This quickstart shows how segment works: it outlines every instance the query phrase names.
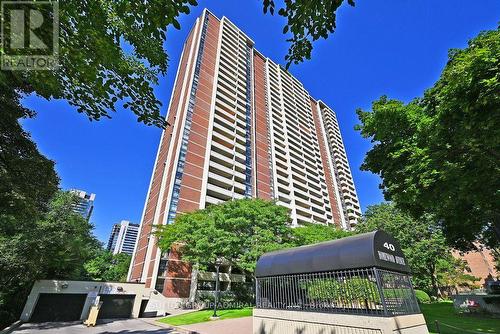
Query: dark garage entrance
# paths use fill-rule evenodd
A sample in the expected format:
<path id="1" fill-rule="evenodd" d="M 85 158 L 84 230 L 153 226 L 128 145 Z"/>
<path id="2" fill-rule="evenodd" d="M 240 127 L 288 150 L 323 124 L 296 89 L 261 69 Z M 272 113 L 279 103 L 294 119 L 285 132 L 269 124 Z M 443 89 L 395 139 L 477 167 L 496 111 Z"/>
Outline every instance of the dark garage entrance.
<path id="1" fill-rule="evenodd" d="M 120 295 L 107 294 L 103 295 L 100 295 L 100 301 L 103 303 L 99 311 L 98 319 L 102 319 L 125 318 L 130 318 L 132 313 L 133 306 L 135 298 L 135 295 Z"/>
<path id="2" fill-rule="evenodd" d="M 80 318 L 87 294 L 69 294 L 71 293 L 62 294 L 40 293 L 35 308 L 29 321 L 34 322 L 70 321 L 75 321 L 80 320 Z"/>

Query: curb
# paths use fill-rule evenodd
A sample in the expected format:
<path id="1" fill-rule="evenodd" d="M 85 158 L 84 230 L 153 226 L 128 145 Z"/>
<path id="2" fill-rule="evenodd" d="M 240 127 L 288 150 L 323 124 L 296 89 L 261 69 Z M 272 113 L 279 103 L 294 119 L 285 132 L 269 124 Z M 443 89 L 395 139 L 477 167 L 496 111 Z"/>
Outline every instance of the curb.
<path id="1" fill-rule="evenodd" d="M 0 334 L 9 334 L 13 332 L 16 329 L 23 323 L 21 320 L 19 320 L 15 322 L 8 327 L 0 331 Z"/>
<path id="2" fill-rule="evenodd" d="M 181 327 L 171 326 L 169 327 L 180 333 L 185 334 L 201 334 L 201 333 L 183 328 Z"/>
<path id="3" fill-rule="evenodd" d="M 149 323 L 162 328 L 169 329 L 173 330 L 181 334 L 201 334 L 201 333 L 187 329 L 182 327 L 169 325 L 169 324 L 162 323 L 158 321 L 154 320 L 156 321 L 144 321 Z M 2 333 L 0 333 L 0 334 L 4 334 Z"/>

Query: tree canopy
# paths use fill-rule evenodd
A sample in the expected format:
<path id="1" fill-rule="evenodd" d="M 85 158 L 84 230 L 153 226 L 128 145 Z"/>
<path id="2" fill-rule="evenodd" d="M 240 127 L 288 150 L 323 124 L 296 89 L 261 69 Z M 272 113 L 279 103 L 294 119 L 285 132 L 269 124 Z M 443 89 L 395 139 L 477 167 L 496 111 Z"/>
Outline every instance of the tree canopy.
<path id="1" fill-rule="evenodd" d="M 300 226 L 292 229 L 293 237 L 293 241 L 296 246 L 299 246 L 334 240 L 346 237 L 353 235 L 353 233 L 349 231 L 346 231 L 336 227 L 319 224 L 308 224 L 306 225 Z"/>
<path id="2" fill-rule="evenodd" d="M 182 244 L 182 259 L 200 265 L 201 269 L 205 269 L 207 265 L 213 264 L 216 259 L 222 259 L 243 270 L 249 274 L 253 274 L 257 260 L 263 254 L 270 251 L 337 239 L 351 234 L 348 232 L 342 231 L 333 226 L 310 224 L 295 228 L 291 228 L 288 209 L 272 202 L 259 199 L 241 199 L 210 206 L 205 209 L 183 214 L 177 216 L 173 224 L 157 226 L 158 243 L 163 252 L 168 251 L 174 243 Z"/>
<path id="3" fill-rule="evenodd" d="M 126 281 L 131 259 L 130 255 L 123 253 L 113 254 L 109 251 L 102 249 L 97 249 L 95 256 L 88 261 L 84 265 L 85 270 L 88 277 L 93 280 L 109 281 L 122 282 Z"/>
<path id="4" fill-rule="evenodd" d="M 365 138 L 370 138 L 374 145 L 366 155 L 362 169 L 378 174 L 382 179 L 381 187 L 387 200 L 392 200 L 400 208 L 417 218 L 430 213 L 440 225 L 445 236 L 454 247 L 464 249 L 472 245 L 472 241 L 481 239 L 491 246 L 499 245 L 500 239 L 500 177 L 500 58 L 500 30 L 482 32 L 470 41 L 467 48 L 460 50 L 454 49 L 449 52 L 449 60 L 438 81 L 420 97 L 408 103 L 383 97 L 373 103 L 371 111 L 357 110 L 361 123 L 357 128 Z"/>
<path id="5" fill-rule="evenodd" d="M 241 199 L 210 206 L 205 209 L 178 215 L 173 224 L 158 226 L 157 234 L 159 247 L 164 251 L 168 251 L 173 243 L 182 243 L 182 258 L 192 263 L 199 264 L 201 268 L 213 263 L 218 259 L 224 259 L 248 273 L 253 273 L 255 269 L 255 264 L 259 256 L 266 252 L 292 245 L 291 241 L 292 235 L 288 227 L 289 219 L 288 209 L 260 199 Z"/>
<path id="6" fill-rule="evenodd" d="M 166 73 L 168 65 L 168 56 L 164 49 L 167 28 L 180 29 L 179 16 L 190 13 L 190 7 L 199 5 L 196 0 L 126 1 L 103 0 L 98 2 L 92 1 L 67 0 L 59 2 L 60 37 L 59 68 L 49 71 L 0 71 L 0 91 L 9 92 L 15 100 L 32 93 L 47 99 L 65 99 L 81 113 L 86 114 L 92 121 L 110 116 L 121 105 L 136 114 L 139 122 L 164 127 L 168 124 L 159 111 L 162 105 L 154 93 L 153 88 L 158 82 L 158 77 Z M 296 64 L 311 57 L 312 42 L 320 38 L 326 38 L 334 31 L 336 18 L 335 12 L 344 1 L 315 1 L 289 0 L 277 12 L 288 20 L 282 32 L 291 33 L 289 53 L 286 57 L 287 67 L 292 63 Z M 264 11 L 273 14 L 276 6 L 273 0 L 263 0 Z M 46 34 L 52 34 L 52 31 L 42 31 Z M 354 1 L 347 0 L 352 6 Z"/>
<path id="7" fill-rule="evenodd" d="M 153 85 L 157 84 L 158 76 L 166 73 L 168 57 L 163 47 L 167 26 L 171 25 L 179 30 L 180 26 L 176 18 L 182 13 L 190 13 L 188 4 L 197 5 L 194 0 L 157 1 L 153 2 L 123 1 L 85 1 L 69 0 L 59 2 L 60 35 L 59 40 L 59 68 L 49 71 L 0 71 L 0 89 L 14 91 L 18 95 L 34 93 L 47 99 L 65 99 L 82 113 L 94 120 L 110 116 L 109 112 L 115 112 L 117 101 L 125 100 L 124 106 L 136 114 L 139 121 L 165 127 L 165 121 L 160 112 L 161 102 L 154 96 Z"/>
<path id="8" fill-rule="evenodd" d="M 14 215 L 5 215 L 0 226 L 0 276 L 0 327 L 7 325 L 17 319 L 34 281 L 38 279 L 78 279 L 86 276 L 83 264 L 92 257 L 95 251 L 100 245 L 92 233 L 92 226 L 81 215 L 74 213 L 73 209 L 76 199 L 74 194 L 59 191 L 47 205 L 47 212 L 38 214 L 32 217 L 26 216 L 19 218 Z"/>
<path id="9" fill-rule="evenodd" d="M 377 205 L 369 206 L 356 228 L 356 232 L 361 233 L 377 230 L 384 230 L 393 236 L 399 242 L 412 271 L 414 283 L 419 288 L 429 292 L 436 296 L 441 294 L 441 288 L 450 286 L 445 284 L 450 283 L 453 276 L 456 285 L 465 285 L 473 282 L 474 278 L 463 274 L 463 267 L 460 262 L 454 258 L 441 230 L 435 227 L 432 217 L 427 215 L 418 220 L 414 219 L 400 210 L 393 203 L 384 203 Z"/>
<path id="10" fill-rule="evenodd" d="M 6 229 L 15 228 L 17 224 L 10 224 L 6 221 L 14 218 L 28 220 L 47 210 L 47 204 L 58 188 L 59 179 L 54 169 L 54 162 L 39 153 L 36 145 L 32 140 L 27 132 L 22 129 L 19 119 L 31 117 L 34 115 L 21 106 L 18 98 L 9 91 L 0 91 L 0 104 L 2 108 L 0 120 L 0 221 L 0 232 L 11 233 Z"/>
<path id="11" fill-rule="evenodd" d="M 325 0 L 316 1 L 292 0 L 287 0 L 279 9 L 277 14 L 287 19 L 287 23 L 283 28 L 283 34 L 291 33 L 292 37 L 286 40 L 290 43 L 288 53 L 285 57 L 287 70 L 291 64 L 298 64 L 306 59 L 310 59 L 313 46 L 313 42 L 321 38 L 327 39 L 330 33 L 333 33 L 336 27 L 336 11 L 344 2 L 344 0 L 331 1 Z M 264 13 L 268 12 L 273 15 L 276 7 L 274 0 L 263 0 L 264 8 Z M 354 0 L 347 0 L 349 5 L 354 6 Z"/>

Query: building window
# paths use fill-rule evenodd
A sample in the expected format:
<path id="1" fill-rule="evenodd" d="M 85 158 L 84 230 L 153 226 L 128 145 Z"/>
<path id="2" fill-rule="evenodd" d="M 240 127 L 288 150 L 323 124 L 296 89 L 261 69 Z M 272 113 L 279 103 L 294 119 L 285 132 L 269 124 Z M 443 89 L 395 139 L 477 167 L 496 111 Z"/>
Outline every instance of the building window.
<path id="1" fill-rule="evenodd" d="M 245 146 L 246 146 L 245 155 L 245 197 L 252 197 L 252 151 L 251 147 L 252 136 L 251 134 L 252 130 L 252 126 L 251 100 L 252 96 L 251 91 L 251 70 L 252 66 L 251 61 L 251 47 L 248 45 L 246 45 L 246 113 Z"/>
<path id="2" fill-rule="evenodd" d="M 158 278 L 155 285 L 155 290 L 156 290 L 161 293 L 162 293 L 164 288 L 164 284 L 165 280 L 162 278 Z"/>
<path id="3" fill-rule="evenodd" d="M 215 281 L 208 281 L 198 280 L 197 286 L 197 290 L 204 291 L 214 291 L 215 289 Z"/>

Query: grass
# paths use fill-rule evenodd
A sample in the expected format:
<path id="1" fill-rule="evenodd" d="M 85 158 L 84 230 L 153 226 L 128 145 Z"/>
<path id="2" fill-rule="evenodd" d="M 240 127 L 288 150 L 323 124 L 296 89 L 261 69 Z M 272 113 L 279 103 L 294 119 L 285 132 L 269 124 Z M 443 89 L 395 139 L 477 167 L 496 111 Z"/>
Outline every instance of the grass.
<path id="1" fill-rule="evenodd" d="M 213 310 L 200 310 L 202 311 L 197 311 L 174 316 L 166 317 L 157 321 L 164 323 L 175 326 L 193 324 L 197 323 L 210 321 L 210 317 L 213 315 Z M 237 318 L 251 316 L 252 314 L 252 308 L 248 308 L 234 309 L 226 309 L 217 311 L 217 313 L 220 318 L 220 320 Z"/>
<path id="2" fill-rule="evenodd" d="M 440 303 L 422 304 L 421 309 L 427 323 L 429 331 L 432 333 L 438 333 L 435 323 L 436 319 L 440 324 L 440 330 L 442 334 L 458 334 L 462 333 L 466 334 L 471 333 L 500 333 L 500 319 L 488 317 L 483 315 L 465 314 L 460 314 L 455 313 L 452 302 L 438 302 Z M 444 325 L 450 325 L 456 327 L 455 329 Z"/>
<path id="3" fill-rule="evenodd" d="M 438 333 L 435 324 L 436 319 L 440 324 L 441 334 L 450 334 L 491 333 L 500 333 L 500 319 L 487 317 L 486 316 L 469 314 L 461 315 L 455 313 L 452 302 L 438 302 L 440 303 L 422 304 L 421 309 L 431 333 Z M 186 325 L 209 321 L 213 313 L 213 310 L 202 310 L 174 316 L 166 317 L 159 320 L 160 322 L 175 326 Z M 252 315 L 252 308 L 243 308 L 239 309 L 231 309 L 221 310 L 217 312 L 221 320 L 250 316 Z M 451 328 L 444 325 L 450 325 L 456 328 Z"/>

